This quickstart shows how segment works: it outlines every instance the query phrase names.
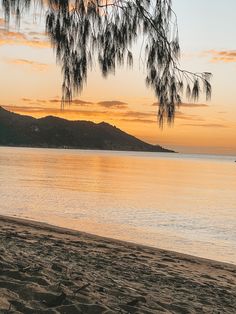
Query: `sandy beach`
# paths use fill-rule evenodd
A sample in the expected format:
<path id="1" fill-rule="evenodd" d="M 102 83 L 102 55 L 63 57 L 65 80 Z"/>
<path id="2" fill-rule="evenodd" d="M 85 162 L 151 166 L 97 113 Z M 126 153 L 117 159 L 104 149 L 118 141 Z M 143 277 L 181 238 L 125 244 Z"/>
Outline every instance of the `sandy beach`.
<path id="1" fill-rule="evenodd" d="M 236 313 L 236 266 L 177 253 L 109 239 L 56 227 L 41 223 L 0 216 L 0 313 L 124 313 Z"/>

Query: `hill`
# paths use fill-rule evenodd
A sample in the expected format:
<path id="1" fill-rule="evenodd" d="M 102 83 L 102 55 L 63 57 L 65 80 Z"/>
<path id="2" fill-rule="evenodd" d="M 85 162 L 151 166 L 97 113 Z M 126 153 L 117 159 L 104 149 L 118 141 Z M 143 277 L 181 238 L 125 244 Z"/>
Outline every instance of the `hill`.
<path id="1" fill-rule="evenodd" d="M 142 151 L 165 152 L 173 152 L 158 145 L 152 145 L 138 139 L 107 123 L 103 122 L 98 124 L 88 121 L 71 121 L 53 116 L 49 116 L 38 119 L 28 116 L 21 115 L 8 111 L 1 107 L 0 108 L 0 145 L 5 146 L 43 147 L 48 148 L 70 148 L 91 149 L 114 150 Z"/>

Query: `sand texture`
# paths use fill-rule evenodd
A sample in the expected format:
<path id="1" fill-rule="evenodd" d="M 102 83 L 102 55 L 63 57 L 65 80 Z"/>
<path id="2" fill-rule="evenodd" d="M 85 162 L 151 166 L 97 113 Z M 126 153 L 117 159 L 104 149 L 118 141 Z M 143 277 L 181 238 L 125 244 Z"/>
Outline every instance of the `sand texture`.
<path id="1" fill-rule="evenodd" d="M 0 217 L 0 313 L 107 313 L 219 313 L 236 313 L 236 266 L 171 252 L 99 237 L 78 232 L 29 221 Z"/>

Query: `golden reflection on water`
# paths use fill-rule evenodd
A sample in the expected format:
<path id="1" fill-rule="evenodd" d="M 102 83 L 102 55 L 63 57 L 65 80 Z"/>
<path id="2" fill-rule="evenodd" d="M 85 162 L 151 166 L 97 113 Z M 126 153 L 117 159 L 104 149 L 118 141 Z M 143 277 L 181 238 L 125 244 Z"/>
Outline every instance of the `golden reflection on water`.
<path id="1" fill-rule="evenodd" d="M 236 263 L 236 167 L 232 158 L 175 155 L 171 154 L 112 152 L 64 150 L 12 148 L 0 148 L 0 188 L 1 196 L 0 213 L 28 218 L 101 235 L 164 248 L 197 255 Z"/>

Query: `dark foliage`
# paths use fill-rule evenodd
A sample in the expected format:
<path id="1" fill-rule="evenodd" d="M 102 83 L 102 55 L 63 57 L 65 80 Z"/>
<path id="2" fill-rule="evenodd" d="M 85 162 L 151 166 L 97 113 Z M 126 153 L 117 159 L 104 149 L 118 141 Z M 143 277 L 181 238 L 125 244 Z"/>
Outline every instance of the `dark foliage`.
<path id="1" fill-rule="evenodd" d="M 154 90 L 159 103 L 158 115 L 160 124 L 166 119 L 169 123 L 173 122 L 176 107 L 181 103 L 181 96 L 185 93 L 188 98 L 195 101 L 199 98 L 199 93 L 203 91 L 207 99 L 211 96 L 210 73 L 193 73 L 179 68 L 180 49 L 179 44 L 177 23 L 175 14 L 172 9 L 171 0 L 46 0 L 2 0 L 2 6 L 5 12 L 5 20 L 9 21 L 10 16 L 14 15 L 19 23 L 22 13 L 29 8 L 32 3 L 46 8 L 46 31 L 56 52 L 57 61 L 61 65 L 63 77 L 62 94 L 62 103 L 71 102 L 73 94 L 81 91 L 86 80 L 88 69 L 93 67 L 94 63 L 98 62 L 102 73 L 105 77 L 110 73 L 115 73 L 116 67 L 122 65 L 132 66 L 133 60 L 132 47 L 138 37 L 142 35 L 146 72 L 146 84 Z"/>

